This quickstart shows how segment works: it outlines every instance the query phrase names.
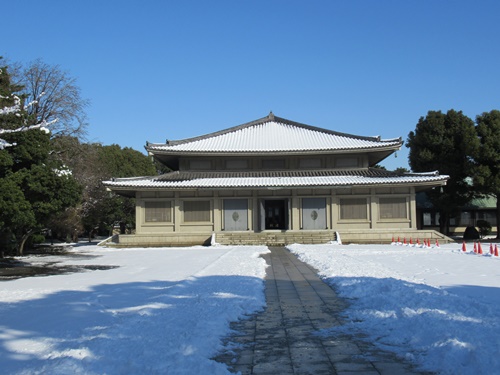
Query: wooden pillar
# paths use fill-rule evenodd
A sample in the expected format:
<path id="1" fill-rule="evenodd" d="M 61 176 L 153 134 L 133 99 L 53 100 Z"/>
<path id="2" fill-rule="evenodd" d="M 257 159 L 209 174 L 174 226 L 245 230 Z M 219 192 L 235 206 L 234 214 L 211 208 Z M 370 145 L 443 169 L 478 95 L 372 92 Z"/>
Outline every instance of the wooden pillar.
<path id="1" fill-rule="evenodd" d="M 370 211 L 369 209 L 370 228 L 377 228 L 378 226 L 379 214 L 378 204 L 378 200 L 376 196 L 376 189 L 371 187 L 370 192 L 369 203 Z"/>
<path id="2" fill-rule="evenodd" d="M 214 192 L 213 203 L 213 229 L 216 233 L 222 230 L 222 218 L 223 202 L 219 197 L 219 195 L 217 191 Z"/>
<path id="3" fill-rule="evenodd" d="M 181 201 L 179 197 L 179 192 L 177 191 L 176 190 L 175 194 L 173 211 L 174 231 L 175 232 L 180 232 L 181 221 L 182 219 L 181 205 Z"/>
<path id="4" fill-rule="evenodd" d="M 297 195 L 297 190 L 292 190 L 291 204 L 290 205 L 291 225 L 290 230 L 299 230 L 301 229 L 300 206 L 300 199 Z"/>
<path id="5" fill-rule="evenodd" d="M 411 186 L 410 190 L 409 203 L 409 207 L 410 213 L 409 211 L 410 224 L 410 228 L 413 229 L 417 229 L 417 223 L 416 202 L 416 195 L 415 188 Z"/>

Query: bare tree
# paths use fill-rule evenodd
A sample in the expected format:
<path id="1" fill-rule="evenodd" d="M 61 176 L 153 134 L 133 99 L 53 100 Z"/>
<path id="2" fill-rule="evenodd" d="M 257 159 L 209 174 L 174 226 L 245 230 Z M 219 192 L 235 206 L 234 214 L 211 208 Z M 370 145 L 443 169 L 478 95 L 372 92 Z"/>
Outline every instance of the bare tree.
<path id="1" fill-rule="evenodd" d="M 87 126 L 87 117 L 85 111 L 89 104 L 88 100 L 82 98 L 79 86 L 77 86 L 75 78 L 69 76 L 67 72 L 61 70 L 60 65 L 50 65 L 44 62 L 40 58 L 22 67 L 18 66 L 12 73 L 15 83 L 23 87 L 22 92 L 26 96 L 26 100 L 35 103 L 27 109 L 28 115 L 32 116 L 35 123 L 51 122 L 53 119 L 59 120 L 49 126 L 51 133 L 54 137 L 59 136 L 74 136 L 81 138 L 85 135 Z"/>

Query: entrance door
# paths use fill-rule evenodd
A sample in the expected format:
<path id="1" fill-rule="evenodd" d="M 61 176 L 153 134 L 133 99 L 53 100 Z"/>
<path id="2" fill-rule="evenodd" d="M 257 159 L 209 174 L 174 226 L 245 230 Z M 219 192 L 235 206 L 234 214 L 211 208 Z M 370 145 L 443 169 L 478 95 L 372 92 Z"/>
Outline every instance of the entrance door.
<path id="1" fill-rule="evenodd" d="M 248 230 L 248 199 L 224 199 L 224 229 L 227 231 L 244 231 Z"/>
<path id="2" fill-rule="evenodd" d="M 326 198 L 303 198 L 302 201 L 302 213 L 303 229 L 308 230 L 322 230 L 326 229 Z"/>
<path id="3" fill-rule="evenodd" d="M 286 230 L 287 228 L 288 215 L 287 214 L 287 201 L 283 199 L 264 200 L 263 205 L 265 221 L 265 225 L 264 229 L 269 230 Z"/>

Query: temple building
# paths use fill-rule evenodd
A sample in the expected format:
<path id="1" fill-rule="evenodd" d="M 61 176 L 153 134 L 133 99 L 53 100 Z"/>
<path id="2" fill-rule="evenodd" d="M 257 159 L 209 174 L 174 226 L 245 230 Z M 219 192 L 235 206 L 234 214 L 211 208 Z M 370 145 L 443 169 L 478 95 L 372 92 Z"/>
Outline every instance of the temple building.
<path id="1" fill-rule="evenodd" d="M 162 143 L 146 143 L 146 151 L 172 171 L 159 176 L 128 178 L 116 178 L 103 184 L 115 193 L 136 198 L 136 230 L 134 234 L 121 235 L 114 240 L 121 246 L 174 246 L 207 244 L 215 242 L 223 244 L 253 244 L 326 243 L 341 238 L 343 242 L 390 242 L 393 236 L 447 239 L 433 230 L 421 231 L 417 230 L 416 192 L 445 185 L 448 177 L 435 172 L 403 175 L 373 167 L 403 146 L 402 138 L 388 139 L 348 134 L 320 128 L 277 117 L 271 112 L 268 116 L 248 123 L 198 137 Z"/>

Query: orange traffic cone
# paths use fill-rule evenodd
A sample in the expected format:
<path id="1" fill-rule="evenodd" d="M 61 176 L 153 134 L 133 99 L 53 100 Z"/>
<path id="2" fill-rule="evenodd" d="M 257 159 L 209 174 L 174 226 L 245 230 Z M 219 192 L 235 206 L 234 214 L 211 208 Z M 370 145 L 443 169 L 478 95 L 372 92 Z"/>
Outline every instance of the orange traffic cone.
<path id="1" fill-rule="evenodd" d="M 494 252 L 492 243 L 490 243 L 490 253 L 492 256 Z"/>
<path id="2" fill-rule="evenodd" d="M 478 254 L 482 255 L 483 253 L 482 246 L 480 242 L 478 242 Z"/>
<path id="3" fill-rule="evenodd" d="M 496 245 L 495 243 L 494 256 L 498 257 L 499 255 L 497 243 Z"/>
<path id="4" fill-rule="evenodd" d="M 417 246 L 420 247 L 421 245 L 420 241 L 417 237 Z"/>
<path id="5" fill-rule="evenodd" d="M 404 237 L 403 244 L 406 245 L 407 245 L 406 237 Z"/>
<path id="6" fill-rule="evenodd" d="M 475 241 L 474 244 L 474 248 L 473 249 L 474 253 L 477 253 L 477 246 Z"/>
<path id="7" fill-rule="evenodd" d="M 464 252 L 468 251 L 466 249 L 466 245 L 465 241 L 463 241 L 462 250 Z"/>
<path id="8" fill-rule="evenodd" d="M 398 235 L 397 242 L 399 244 L 401 244 L 400 238 Z"/>
<path id="9" fill-rule="evenodd" d="M 436 241 L 435 246 L 439 248 L 440 246 L 437 238 Z"/>
<path id="10" fill-rule="evenodd" d="M 428 239 L 428 247 L 431 248 L 431 241 L 432 240 Z"/>
<path id="11" fill-rule="evenodd" d="M 409 245 L 412 246 L 413 244 L 411 236 L 410 238 Z"/>

